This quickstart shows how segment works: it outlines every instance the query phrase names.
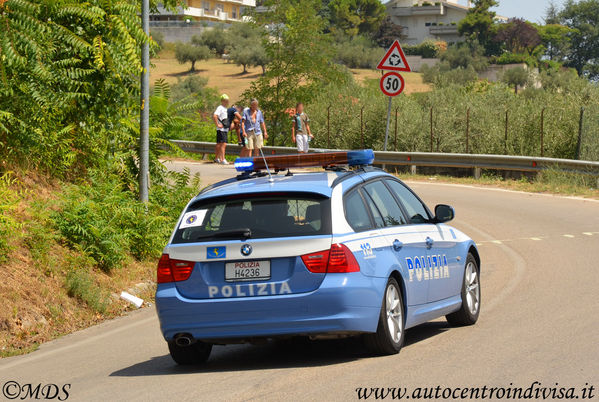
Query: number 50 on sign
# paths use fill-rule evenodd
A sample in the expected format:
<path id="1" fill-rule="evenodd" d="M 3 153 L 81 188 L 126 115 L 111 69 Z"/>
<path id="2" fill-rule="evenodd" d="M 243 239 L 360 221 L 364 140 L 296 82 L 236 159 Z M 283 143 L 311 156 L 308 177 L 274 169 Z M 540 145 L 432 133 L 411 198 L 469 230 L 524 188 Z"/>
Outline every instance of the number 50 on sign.
<path id="1" fill-rule="evenodd" d="M 383 93 L 388 96 L 391 97 L 397 96 L 403 92 L 405 86 L 405 82 L 402 76 L 395 72 L 389 72 L 382 77 L 380 81 L 380 87 Z"/>

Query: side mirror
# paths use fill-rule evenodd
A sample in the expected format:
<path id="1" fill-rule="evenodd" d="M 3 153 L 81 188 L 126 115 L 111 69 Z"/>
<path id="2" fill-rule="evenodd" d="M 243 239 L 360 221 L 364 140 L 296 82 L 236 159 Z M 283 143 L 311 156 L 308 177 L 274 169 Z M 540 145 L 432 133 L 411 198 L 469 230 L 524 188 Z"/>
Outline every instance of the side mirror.
<path id="1" fill-rule="evenodd" d="M 455 213 L 454 208 L 448 205 L 440 204 L 435 207 L 435 222 L 438 223 L 442 223 L 447 222 L 453 220 L 455 216 Z"/>

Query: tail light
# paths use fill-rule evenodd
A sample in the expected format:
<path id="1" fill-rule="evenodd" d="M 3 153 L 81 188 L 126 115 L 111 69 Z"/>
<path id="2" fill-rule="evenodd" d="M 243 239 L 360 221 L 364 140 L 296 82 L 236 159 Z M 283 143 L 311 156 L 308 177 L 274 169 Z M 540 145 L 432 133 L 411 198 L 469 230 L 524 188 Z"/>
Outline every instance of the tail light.
<path id="1" fill-rule="evenodd" d="M 305 265 L 310 272 L 317 273 L 326 273 L 329 257 L 329 250 L 325 250 L 318 252 L 304 255 L 301 257 Z"/>
<path id="2" fill-rule="evenodd" d="M 168 254 L 163 254 L 158 262 L 157 275 L 157 283 L 165 283 L 183 281 L 187 280 L 191 275 L 195 262 L 172 259 L 171 260 Z"/>
<path id="3" fill-rule="evenodd" d="M 308 270 L 314 273 L 338 273 L 359 272 L 360 268 L 353 254 L 349 248 L 342 244 L 333 244 L 330 249 L 318 252 L 307 254 L 301 257 Z"/>

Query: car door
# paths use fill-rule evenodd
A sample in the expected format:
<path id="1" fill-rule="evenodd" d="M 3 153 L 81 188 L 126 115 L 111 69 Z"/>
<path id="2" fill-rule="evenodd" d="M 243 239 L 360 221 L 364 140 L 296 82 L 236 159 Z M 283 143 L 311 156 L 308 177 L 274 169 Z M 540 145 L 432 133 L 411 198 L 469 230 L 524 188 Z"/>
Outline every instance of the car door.
<path id="1" fill-rule="evenodd" d="M 368 197 L 360 186 L 351 190 L 344 195 L 344 206 L 346 219 L 349 224 L 356 233 L 349 236 L 350 240 L 344 240 L 344 242 L 351 250 L 355 250 L 354 255 L 360 266 L 361 272 L 367 276 L 380 276 L 385 261 L 393 257 L 389 244 L 383 233 L 385 227 L 383 219 L 376 209 L 369 206 L 372 202 Z"/>
<path id="2" fill-rule="evenodd" d="M 381 231 L 386 238 L 391 255 L 389 260 L 383 263 L 387 270 L 393 264 L 398 264 L 406 285 L 406 298 L 408 306 L 417 305 L 427 303 L 429 282 L 424 279 L 423 271 L 426 252 L 425 241 L 417 226 L 408 224 L 408 219 L 397 200 L 381 179 L 366 183 L 363 187 L 369 209 L 380 216 L 384 225 Z"/>
<path id="3" fill-rule="evenodd" d="M 426 250 L 423 263 L 423 275 L 429 283 L 428 294 L 428 301 L 432 302 L 444 299 L 455 295 L 456 283 L 461 283 L 461 269 L 458 261 L 456 236 L 448 226 L 443 224 L 433 224 L 431 215 L 425 205 L 409 188 L 399 181 L 387 179 L 386 182 L 396 195 L 409 216 L 412 223 L 425 238 Z"/>

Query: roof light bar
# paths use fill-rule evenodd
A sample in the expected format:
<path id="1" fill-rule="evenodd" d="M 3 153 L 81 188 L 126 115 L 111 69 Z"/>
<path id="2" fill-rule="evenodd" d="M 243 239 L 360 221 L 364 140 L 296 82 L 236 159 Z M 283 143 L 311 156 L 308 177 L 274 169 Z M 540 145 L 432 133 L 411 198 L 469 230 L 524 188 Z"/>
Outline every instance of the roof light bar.
<path id="1" fill-rule="evenodd" d="M 374 153 L 372 149 L 363 150 L 304 154 L 284 155 L 272 155 L 263 157 L 251 157 L 237 158 L 234 163 L 235 169 L 239 172 L 250 172 L 264 170 L 266 169 L 265 161 L 269 168 L 278 171 L 292 168 L 315 167 L 321 166 L 326 167 L 341 165 L 357 166 L 364 165 L 371 165 L 374 161 Z"/>

